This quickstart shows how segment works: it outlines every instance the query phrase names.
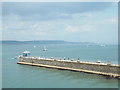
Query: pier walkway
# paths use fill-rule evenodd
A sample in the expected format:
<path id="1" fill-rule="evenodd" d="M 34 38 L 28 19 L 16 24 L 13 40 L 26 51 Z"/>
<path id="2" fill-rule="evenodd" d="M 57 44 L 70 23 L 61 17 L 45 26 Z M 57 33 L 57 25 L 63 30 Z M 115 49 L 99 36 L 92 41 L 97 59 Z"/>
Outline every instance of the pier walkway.
<path id="1" fill-rule="evenodd" d="M 110 67 L 111 69 L 109 69 L 109 65 L 108 65 L 105 63 L 88 62 L 83 61 L 79 61 L 63 60 L 59 60 L 46 58 L 34 57 L 26 57 L 22 58 L 19 58 L 18 64 L 28 65 L 35 66 L 43 67 L 52 68 L 66 70 L 81 72 L 83 72 L 88 73 L 101 75 L 108 76 L 120 79 L 119 71 L 118 73 L 112 73 L 112 71 L 111 72 L 107 72 L 107 71 L 106 69 L 106 72 L 100 71 L 99 69 L 103 68 L 104 67 L 108 67 L 106 68 L 110 70 L 112 70 L 112 69 L 115 70 L 113 68 L 119 68 L 119 65 L 113 64 L 110 65 Z M 94 71 L 93 69 L 94 67 L 98 67 L 99 68 L 95 68 L 99 70 L 97 71 L 98 70 Z M 81 68 L 78 68 L 78 64 L 80 67 Z M 74 67 L 69 67 L 72 65 Z M 88 67 L 88 69 L 85 68 Z"/>

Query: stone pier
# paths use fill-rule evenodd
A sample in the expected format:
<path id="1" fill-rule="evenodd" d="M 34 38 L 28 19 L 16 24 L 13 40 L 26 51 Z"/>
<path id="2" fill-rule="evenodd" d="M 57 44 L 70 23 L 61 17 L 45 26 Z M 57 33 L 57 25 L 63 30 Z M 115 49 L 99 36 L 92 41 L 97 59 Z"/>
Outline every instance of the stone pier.
<path id="1" fill-rule="evenodd" d="M 34 66 L 38 66 L 52 68 L 67 70 L 82 72 L 90 73 L 94 74 L 105 75 L 103 76 L 108 76 L 120 79 L 120 75 L 119 74 L 120 70 L 120 66 L 118 65 L 113 64 L 99 63 L 95 62 L 91 62 L 77 61 L 65 60 L 51 59 L 47 58 L 31 57 L 21 57 L 20 59 L 19 57 L 18 64 L 30 65 Z"/>

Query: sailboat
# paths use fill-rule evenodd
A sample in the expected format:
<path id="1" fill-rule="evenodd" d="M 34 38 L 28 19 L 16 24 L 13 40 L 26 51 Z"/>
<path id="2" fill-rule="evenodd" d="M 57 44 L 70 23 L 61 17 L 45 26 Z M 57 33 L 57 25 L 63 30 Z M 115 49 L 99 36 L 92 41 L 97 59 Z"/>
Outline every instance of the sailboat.
<path id="1" fill-rule="evenodd" d="M 46 47 L 44 45 L 44 47 L 43 51 L 47 51 Z"/>
<path id="2" fill-rule="evenodd" d="M 85 46 L 88 47 L 89 47 L 89 45 Z"/>
<path id="3" fill-rule="evenodd" d="M 35 48 L 36 48 L 35 44 L 34 47 Z"/>
<path id="4" fill-rule="evenodd" d="M 102 47 L 105 47 L 105 45 L 103 44 L 99 45 Z"/>

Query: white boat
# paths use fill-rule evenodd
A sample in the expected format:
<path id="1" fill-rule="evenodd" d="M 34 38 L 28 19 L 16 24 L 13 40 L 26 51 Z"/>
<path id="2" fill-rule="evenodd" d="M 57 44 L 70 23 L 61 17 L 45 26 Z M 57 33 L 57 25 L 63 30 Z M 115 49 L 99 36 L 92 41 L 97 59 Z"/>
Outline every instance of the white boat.
<path id="1" fill-rule="evenodd" d="M 17 56 L 13 58 L 11 59 L 18 59 L 20 57 Z"/>
<path id="2" fill-rule="evenodd" d="M 30 55 L 30 52 L 28 51 L 24 51 L 23 53 L 23 57 L 26 57 Z"/>
<path id="3" fill-rule="evenodd" d="M 35 44 L 34 47 L 35 48 L 36 48 Z"/>
<path id="4" fill-rule="evenodd" d="M 101 60 L 98 60 L 97 63 L 101 63 Z"/>
<path id="5" fill-rule="evenodd" d="M 89 45 L 85 46 L 88 47 L 89 47 Z"/>
<path id="6" fill-rule="evenodd" d="M 47 51 L 46 47 L 44 45 L 44 47 L 43 51 Z"/>
<path id="7" fill-rule="evenodd" d="M 105 45 L 103 44 L 99 45 L 102 47 L 105 47 Z"/>

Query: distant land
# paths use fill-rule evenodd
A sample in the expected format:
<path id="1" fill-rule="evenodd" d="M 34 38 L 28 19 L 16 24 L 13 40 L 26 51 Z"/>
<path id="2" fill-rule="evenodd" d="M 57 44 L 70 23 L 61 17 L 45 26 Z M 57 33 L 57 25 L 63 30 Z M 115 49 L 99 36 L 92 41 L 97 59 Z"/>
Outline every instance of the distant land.
<path id="1" fill-rule="evenodd" d="M 99 43 L 87 42 L 72 42 L 61 40 L 42 40 L 28 41 L 21 41 L 7 40 L 2 40 L 4 41 L 0 41 L 1 44 L 82 44 L 86 45 L 90 44 L 91 45 L 97 44 Z"/>

